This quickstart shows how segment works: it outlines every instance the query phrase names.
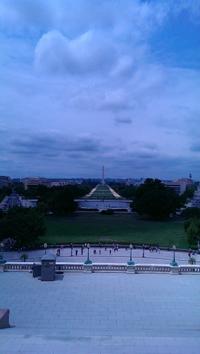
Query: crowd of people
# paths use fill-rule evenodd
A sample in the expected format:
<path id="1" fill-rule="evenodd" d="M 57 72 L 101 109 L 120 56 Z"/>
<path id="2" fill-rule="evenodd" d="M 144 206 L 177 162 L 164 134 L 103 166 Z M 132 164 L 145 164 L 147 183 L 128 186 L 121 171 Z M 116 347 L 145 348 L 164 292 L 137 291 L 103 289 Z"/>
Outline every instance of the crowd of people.
<path id="1" fill-rule="evenodd" d="M 113 243 L 113 244 L 108 246 L 104 246 L 101 244 L 95 247 L 93 246 L 90 247 L 90 245 L 86 243 L 79 246 L 71 244 L 67 247 L 69 248 L 70 248 L 70 256 L 83 256 L 84 254 L 84 250 L 88 250 L 86 249 L 91 248 L 90 252 L 94 255 L 102 255 L 103 251 L 105 256 L 105 252 L 110 255 L 112 255 L 118 252 L 120 248 L 126 250 L 124 251 L 129 251 L 131 246 L 127 246 L 127 245 L 123 247 L 118 245 L 118 244 Z M 145 250 L 149 250 L 149 252 L 156 252 L 160 253 L 160 248 L 157 246 L 148 246 L 144 245 L 141 247 L 137 247 L 141 249 L 142 249 L 143 258 L 145 255 Z M 66 247 L 67 246 L 61 246 L 57 249 L 56 254 L 57 257 L 61 256 L 61 249 Z M 134 245 L 131 245 L 133 249 L 134 249 L 138 248 Z"/>

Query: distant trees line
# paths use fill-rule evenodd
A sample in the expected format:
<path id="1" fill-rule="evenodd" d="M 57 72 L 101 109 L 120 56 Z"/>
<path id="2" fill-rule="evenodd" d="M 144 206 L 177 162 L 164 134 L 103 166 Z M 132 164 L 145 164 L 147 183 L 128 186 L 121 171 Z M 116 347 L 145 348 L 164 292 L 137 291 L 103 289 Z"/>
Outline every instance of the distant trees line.
<path id="1" fill-rule="evenodd" d="M 74 212 L 77 207 L 74 200 L 83 196 L 89 192 L 94 187 L 93 183 L 77 185 L 69 185 L 61 187 L 55 187 L 49 188 L 42 185 L 30 187 L 25 191 L 23 183 L 17 183 L 13 186 L 16 192 L 28 198 L 38 198 L 38 207 L 34 209 L 15 208 L 10 210 L 5 214 L 1 214 L 0 225 L 0 239 L 4 239 L 11 236 L 15 238 L 17 247 L 33 247 L 38 241 L 39 236 L 45 235 L 45 222 L 44 217 L 46 214 L 63 215 Z M 166 187 L 159 179 L 147 179 L 144 183 L 137 187 L 132 185 L 127 185 L 120 183 L 110 183 L 111 187 L 115 189 L 120 195 L 133 201 L 132 206 L 134 211 L 144 218 L 150 218 L 156 220 L 162 220 L 168 218 L 170 215 L 175 213 L 176 209 L 182 207 L 186 201 L 188 197 L 192 197 L 195 189 L 192 188 L 186 191 L 183 195 L 179 196 L 171 189 Z M 198 211 L 192 209 L 190 215 L 183 215 L 186 219 L 185 230 L 188 236 L 188 240 L 191 245 L 195 245 L 200 234 L 200 212 L 198 208 Z M 0 199 L 11 193 L 11 189 L 7 188 L 0 188 Z"/>
<path id="2" fill-rule="evenodd" d="M 133 201 L 132 206 L 133 210 L 142 216 L 149 217 L 156 219 L 162 219 L 167 217 L 185 204 L 186 200 L 192 196 L 194 192 L 194 188 L 187 189 L 185 193 L 179 196 L 170 188 L 167 188 L 160 180 L 148 178 L 141 186 L 128 185 L 121 183 L 110 183 L 111 187 L 115 189 L 122 196 Z M 77 207 L 75 201 L 76 198 L 84 197 L 95 185 L 95 184 L 91 182 L 89 183 L 85 183 L 78 185 L 69 185 L 58 187 L 53 187 L 49 188 L 42 185 L 32 186 L 25 190 L 23 183 L 15 183 L 13 186 L 16 192 L 28 198 L 38 198 L 38 207 L 43 213 L 47 213 L 51 212 L 56 215 L 64 215 L 75 211 Z M 6 195 L 11 193 L 11 188 L 0 188 L 0 201 Z"/>

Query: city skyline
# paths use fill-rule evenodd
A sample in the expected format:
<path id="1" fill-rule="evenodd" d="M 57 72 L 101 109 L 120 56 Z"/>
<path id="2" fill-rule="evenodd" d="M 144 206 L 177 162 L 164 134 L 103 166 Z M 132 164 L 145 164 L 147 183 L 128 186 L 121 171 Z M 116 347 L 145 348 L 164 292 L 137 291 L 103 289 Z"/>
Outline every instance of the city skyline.
<path id="1" fill-rule="evenodd" d="M 171 179 L 188 176 L 191 171 L 195 180 L 200 178 L 199 165 L 200 149 L 198 128 L 200 108 L 200 54 L 199 41 L 200 19 L 200 1 L 186 0 L 176 3 L 171 0 L 146 1 L 142 0 L 113 1 L 69 0 L 48 1 L 38 0 L 31 2 L 20 0 L 2 0 L 0 6 L 0 73 L 1 77 L 0 94 L 0 175 L 8 175 L 14 178 L 32 176 L 78 178 L 98 178 L 102 165 L 106 166 L 106 176 L 113 178 L 129 178 L 152 177 Z"/>

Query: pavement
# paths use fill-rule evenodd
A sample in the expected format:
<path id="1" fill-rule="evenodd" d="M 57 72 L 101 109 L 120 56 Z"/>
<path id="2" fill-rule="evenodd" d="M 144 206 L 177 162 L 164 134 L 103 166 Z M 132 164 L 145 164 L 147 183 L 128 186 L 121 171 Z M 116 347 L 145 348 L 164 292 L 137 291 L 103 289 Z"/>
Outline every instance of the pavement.
<path id="1" fill-rule="evenodd" d="M 114 251 L 113 247 L 91 247 L 89 251 L 90 255 L 90 259 L 94 262 L 99 263 L 125 263 L 129 260 L 130 256 L 130 248 L 118 248 L 118 250 Z M 172 260 L 173 256 L 173 252 L 171 251 L 158 250 L 157 253 L 155 250 L 152 252 L 148 250 L 144 250 L 144 258 L 142 249 L 133 249 L 132 254 L 133 260 L 137 263 L 169 264 Z M 86 261 L 88 249 L 85 247 L 82 254 L 80 247 L 73 247 L 73 249 L 68 247 L 64 248 L 60 248 L 60 256 L 57 256 L 57 262 L 82 262 Z M 40 261 L 41 257 L 46 253 L 43 249 L 38 250 L 21 252 L 4 252 L 3 254 L 4 258 L 8 261 L 19 261 L 21 254 L 26 253 L 28 257 L 27 261 Z M 178 251 L 180 252 L 176 252 L 176 259 L 179 264 L 187 264 L 189 259 L 188 252 L 182 252 Z M 46 252 L 51 252 L 56 254 L 57 248 L 48 248 Z M 194 255 L 197 264 L 200 264 L 200 254 Z"/>
<path id="2" fill-rule="evenodd" d="M 0 308 L 10 308 L 11 317 L 10 322 L 14 326 L 8 329 L 0 330 L 0 354 L 7 354 L 135 354 L 200 354 L 200 304 L 199 300 L 200 284 L 199 275 L 189 275 L 181 276 L 154 274 L 147 274 L 81 273 L 65 273 L 64 277 L 52 282 L 42 282 L 26 272 L 8 272 L 0 274 Z"/>

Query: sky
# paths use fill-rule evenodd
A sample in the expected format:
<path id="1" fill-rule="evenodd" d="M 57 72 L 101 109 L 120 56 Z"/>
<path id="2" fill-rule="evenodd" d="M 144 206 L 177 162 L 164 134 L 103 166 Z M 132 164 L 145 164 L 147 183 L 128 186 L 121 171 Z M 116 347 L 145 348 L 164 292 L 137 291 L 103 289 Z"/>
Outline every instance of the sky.
<path id="1" fill-rule="evenodd" d="M 13 177 L 39 176 L 48 177 L 99 177 L 104 164 L 106 177 L 133 178 L 147 177 L 170 178 L 188 177 L 190 171 L 194 179 L 200 179 L 200 0 L 55 0 L 0 0 L 0 175 L 9 175 Z"/>

